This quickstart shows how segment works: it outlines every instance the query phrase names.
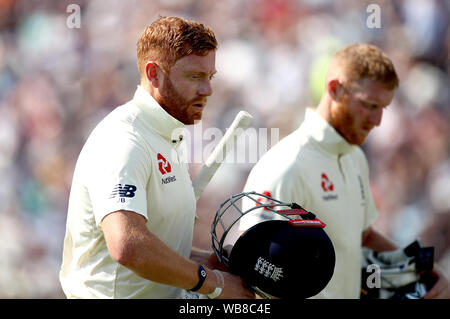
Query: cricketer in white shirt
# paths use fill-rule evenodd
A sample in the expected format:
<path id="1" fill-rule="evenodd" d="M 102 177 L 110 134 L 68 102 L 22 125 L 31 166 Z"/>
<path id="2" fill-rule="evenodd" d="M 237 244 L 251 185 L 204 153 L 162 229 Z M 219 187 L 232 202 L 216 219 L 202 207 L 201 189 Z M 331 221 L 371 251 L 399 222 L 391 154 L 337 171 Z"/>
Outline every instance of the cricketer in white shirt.
<path id="1" fill-rule="evenodd" d="M 314 110 L 307 109 L 304 121 L 300 127 L 265 153 L 254 167 L 249 175 L 244 191 L 255 191 L 285 202 L 295 202 L 314 214 L 326 224 L 325 230 L 334 245 L 336 256 L 336 263 L 333 277 L 323 291 L 312 298 L 359 298 L 361 283 L 361 235 L 373 222 L 378 214 L 369 185 L 369 172 L 367 160 L 360 147 L 350 144 Z M 279 216 L 272 213 L 268 214 L 249 213 L 240 219 L 240 231 L 245 230 L 258 222 Z M 244 211 L 256 205 L 252 200 L 243 200 L 242 207 Z M 300 248 L 292 254 L 302 254 Z"/>
<path id="2" fill-rule="evenodd" d="M 103 235 L 101 221 L 109 213 L 120 210 L 132 211 L 142 215 L 148 220 L 147 225 L 148 229 L 171 248 L 187 258 L 191 253 L 196 203 L 186 160 L 186 146 L 180 135 L 172 133 L 182 131 L 185 125 L 171 116 L 139 85 L 133 99 L 129 102 L 117 108 L 103 119 L 92 132 L 82 150 L 76 164 L 70 195 L 60 279 L 64 293 L 70 298 L 182 298 L 185 291 L 179 288 L 153 282 L 139 276 L 113 259 L 110 255 Z"/>

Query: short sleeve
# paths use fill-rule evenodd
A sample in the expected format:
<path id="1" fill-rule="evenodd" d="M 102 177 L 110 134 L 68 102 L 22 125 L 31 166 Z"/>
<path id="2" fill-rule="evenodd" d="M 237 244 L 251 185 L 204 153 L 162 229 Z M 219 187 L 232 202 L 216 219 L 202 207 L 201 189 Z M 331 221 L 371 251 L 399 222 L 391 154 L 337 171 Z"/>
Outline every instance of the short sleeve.
<path id="1" fill-rule="evenodd" d="M 99 134 L 90 145 L 89 155 L 86 160 L 91 162 L 89 173 L 87 186 L 94 213 L 96 224 L 101 227 L 101 221 L 108 214 L 120 210 L 127 210 L 132 211 L 141 215 L 148 219 L 147 212 L 147 192 L 146 187 L 151 174 L 151 159 L 144 145 L 132 131 L 124 130 L 118 128 L 116 132 L 108 136 Z"/>

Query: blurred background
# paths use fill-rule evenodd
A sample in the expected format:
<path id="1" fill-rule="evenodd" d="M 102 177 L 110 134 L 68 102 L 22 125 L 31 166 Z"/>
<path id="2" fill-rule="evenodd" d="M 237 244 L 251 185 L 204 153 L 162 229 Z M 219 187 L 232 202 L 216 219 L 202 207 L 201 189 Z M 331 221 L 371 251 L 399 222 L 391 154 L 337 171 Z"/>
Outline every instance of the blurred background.
<path id="1" fill-rule="evenodd" d="M 219 1 L 185 0 L 120 1 L 116 0 L 0 0 L 0 182 L 0 298 L 63 298 L 58 278 L 65 227 L 67 205 L 74 165 L 83 144 L 95 124 L 113 109 L 131 99 L 139 81 L 136 59 L 136 42 L 143 29 L 160 15 L 175 15 L 200 21 L 213 29 L 220 44 L 217 54 L 217 75 L 213 83 L 214 92 L 204 113 L 202 128 L 216 127 L 223 131 L 241 108 L 254 115 L 252 126 L 258 128 L 279 128 L 279 139 L 297 128 L 303 120 L 305 108 L 316 105 L 323 89 L 323 76 L 330 57 L 337 49 L 354 42 L 368 42 L 380 46 L 394 61 L 401 83 L 392 105 L 385 112 L 382 125 L 373 131 L 363 148 L 370 160 L 372 189 L 381 215 L 374 226 L 403 247 L 418 237 L 424 244 L 435 246 L 435 258 L 450 277 L 450 98 L 449 85 L 450 55 L 449 2 L 445 0 L 368 1 L 354 0 L 223 0 Z M 199 222 L 195 245 L 210 249 L 210 225 L 217 207 L 230 195 L 241 192 L 247 176 L 254 163 L 228 163 L 222 166 L 198 203 Z M 380 7 L 381 28 L 369 28 L 367 6 L 376 4 Z M 66 11 L 71 3 L 81 8 L 79 27 L 71 28 L 71 11 Z M 193 178 L 201 165 L 193 163 L 189 166 Z M 195 152 L 199 145 L 193 145 L 191 151 Z"/>

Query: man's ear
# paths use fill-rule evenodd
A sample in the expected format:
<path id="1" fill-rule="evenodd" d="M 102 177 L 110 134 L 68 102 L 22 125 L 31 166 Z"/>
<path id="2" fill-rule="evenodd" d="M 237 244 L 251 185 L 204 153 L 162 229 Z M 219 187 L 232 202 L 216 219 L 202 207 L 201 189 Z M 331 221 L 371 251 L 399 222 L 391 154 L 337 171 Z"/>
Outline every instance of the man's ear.
<path id="1" fill-rule="evenodd" d="M 340 100 L 340 99 L 344 92 L 344 88 L 339 80 L 340 79 L 334 78 L 327 83 L 327 87 L 326 88 L 328 92 L 328 93 L 332 99 L 337 101 Z"/>
<path id="2" fill-rule="evenodd" d="M 161 82 L 161 74 L 160 69 L 157 63 L 153 61 L 149 61 L 146 65 L 146 75 L 147 79 L 151 85 L 155 88 L 158 88 Z"/>

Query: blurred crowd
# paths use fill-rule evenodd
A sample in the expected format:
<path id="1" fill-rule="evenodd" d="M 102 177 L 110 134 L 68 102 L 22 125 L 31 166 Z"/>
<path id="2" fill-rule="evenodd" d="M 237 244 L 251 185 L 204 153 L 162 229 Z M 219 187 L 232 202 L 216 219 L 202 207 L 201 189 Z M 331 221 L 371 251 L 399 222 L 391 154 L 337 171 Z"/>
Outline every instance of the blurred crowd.
<path id="1" fill-rule="evenodd" d="M 202 124 L 203 129 L 215 126 L 224 132 L 238 111 L 244 109 L 254 116 L 252 127 L 260 128 L 279 128 L 280 139 L 301 125 L 306 107 L 315 106 L 323 90 L 324 73 L 330 56 L 342 46 L 357 42 L 370 42 L 382 48 L 393 60 L 400 78 L 400 87 L 391 106 L 385 111 L 382 125 L 374 130 L 363 148 L 369 159 L 372 187 L 381 216 L 375 226 L 403 247 L 418 238 L 425 244 L 435 246 L 435 259 L 450 277 L 450 51 L 449 2 L 445 0 L 368 1 L 354 0 L 223 0 L 219 1 L 193 0 L 68 0 L 1 0 L 0 5 L 0 182 L 0 276 L 0 298 L 63 298 L 58 278 L 61 261 L 68 198 L 74 166 L 82 145 L 95 124 L 113 109 L 131 99 L 139 82 L 136 60 L 136 41 L 144 28 L 160 15 L 175 15 L 197 20 L 210 26 L 216 34 L 220 45 L 217 55 L 217 75 L 213 83 L 214 94 L 210 97 Z M 241 191 L 253 163 L 230 163 L 222 165 L 198 203 L 199 233 L 194 239 L 197 246 L 210 249 L 210 227 L 213 215 L 221 202 L 231 195 Z M 372 3 L 380 5 L 381 28 L 369 28 L 367 6 Z M 80 8 L 80 28 L 69 28 L 67 6 L 76 3 Z M 201 164 L 190 163 L 191 173 L 194 178 Z M 194 153 L 200 145 L 193 145 L 189 150 Z"/>

